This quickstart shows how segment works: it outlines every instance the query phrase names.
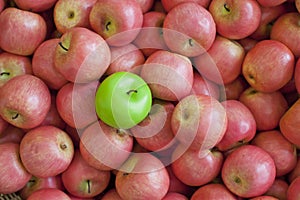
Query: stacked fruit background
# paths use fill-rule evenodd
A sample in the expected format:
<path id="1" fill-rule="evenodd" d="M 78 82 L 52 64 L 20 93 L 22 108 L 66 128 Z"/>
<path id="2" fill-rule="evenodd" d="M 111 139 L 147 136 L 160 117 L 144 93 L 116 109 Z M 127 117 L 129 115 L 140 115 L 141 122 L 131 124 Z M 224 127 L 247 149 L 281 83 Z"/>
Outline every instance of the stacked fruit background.
<path id="1" fill-rule="evenodd" d="M 17 198 L 33 200 L 43 199 L 48 200 L 92 199 L 113 200 L 222 200 L 241 200 L 245 199 L 260 200 L 300 200 L 300 99 L 300 0 L 67 0 L 0 0 L 0 198 Z"/>

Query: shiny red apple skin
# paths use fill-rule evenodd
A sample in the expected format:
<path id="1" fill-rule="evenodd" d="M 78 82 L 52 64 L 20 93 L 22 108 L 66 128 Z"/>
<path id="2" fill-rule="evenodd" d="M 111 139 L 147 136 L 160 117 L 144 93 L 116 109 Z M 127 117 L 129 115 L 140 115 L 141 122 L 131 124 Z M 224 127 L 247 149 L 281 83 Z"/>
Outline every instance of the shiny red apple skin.
<path id="1" fill-rule="evenodd" d="M 26 199 L 35 191 L 45 188 L 54 188 L 62 190 L 64 190 L 64 187 L 62 182 L 61 175 L 56 175 L 58 176 L 52 176 L 44 178 L 40 178 L 32 176 L 31 178 L 25 186 L 19 191 L 19 195 L 24 199 Z"/>
<path id="2" fill-rule="evenodd" d="M 118 194 L 116 189 L 115 188 L 111 188 L 113 189 L 109 189 L 102 197 L 101 200 L 122 200 L 122 199 L 119 194 Z"/>
<path id="3" fill-rule="evenodd" d="M 188 198 L 182 194 L 178 193 L 170 192 L 169 193 L 168 192 L 162 200 L 188 200 Z"/>
<path id="4" fill-rule="evenodd" d="M 216 24 L 217 33 L 229 39 L 234 39 L 236 40 L 245 38 L 252 34 L 258 27 L 260 22 L 261 16 L 261 12 L 260 7 L 257 1 L 253 0 L 235 1 L 237 0 L 212 0 L 209 6 L 208 10 L 212 15 Z"/>
<path id="5" fill-rule="evenodd" d="M 258 40 L 269 39 L 270 37 L 270 33 L 272 28 L 272 24 L 276 19 L 282 15 L 287 12 L 286 6 L 283 4 L 279 4 L 281 5 L 278 5 L 270 7 L 265 7 L 261 6 L 261 18 L 259 27 L 255 30 L 255 32 L 250 35 L 250 39 L 251 38 Z"/>
<path id="6" fill-rule="evenodd" d="M 75 150 L 74 157 L 68 168 L 61 174 L 63 184 L 67 191 L 71 194 L 77 197 L 84 198 L 90 198 L 95 197 L 105 190 L 109 183 L 111 175 L 111 171 L 101 171 L 89 165 L 82 157 L 79 150 Z"/>
<path id="7" fill-rule="evenodd" d="M 17 76 L 11 79 L 1 88 L 0 93 L 0 113 L 1 117 L 13 125 L 21 128 L 28 129 L 33 128 L 41 124 L 45 118 L 50 108 L 51 104 L 51 97 L 50 92 L 46 84 L 40 79 L 32 75 L 27 74 L 23 75 Z"/>
<path id="8" fill-rule="evenodd" d="M 99 34 L 107 41 L 110 46 L 122 46 L 131 43 L 135 38 L 139 32 L 143 22 L 143 14 L 142 9 L 140 5 L 137 1 L 127 0 L 122 1 L 114 0 L 102 0 L 96 2 L 92 9 L 90 13 L 89 20 L 92 28 L 95 32 Z"/>
<path id="9" fill-rule="evenodd" d="M 297 163 L 293 170 L 288 174 L 288 182 L 290 183 L 296 178 L 299 176 L 300 176 L 300 156 L 297 156 Z"/>
<path id="10" fill-rule="evenodd" d="M 171 124 L 173 132 L 175 136 L 179 141 L 182 144 L 187 148 L 195 149 L 199 151 L 203 150 L 204 151 L 213 148 L 221 140 L 224 135 L 227 128 L 228 119 L 227 118 L 225 109 L 219 101 L 210 96 L 204 95 L 189 95 L 180 101 L 175 107 L 172 115 Z"/>
<path id="11" fill-rule="evenodd" d="M 281 42 L 287 46 L 293 53 L 296 57 L 300 57 L 300 51 L 297 44 L 299 44 L 300 40 L 300 29 L 299 25 L 300 17 L 300 13 L 298 12 L 289 12 L 285 14 L 280 16 L 274 23 L 271 30 L 270 37 L 272 40 L 276 40 Z"/>
<path id="12" fill-rule="evenodd" d="M 273 131 L 266 131 L 257 133 L 255 137 L 251 142 L 251 144 L 259 147 L 263 149 L 270 154 L 273 159 L 275 163 L 276 169 L 276 176 L 278 177 L 286 175 L 294 169 L 297 163 L 297 150 L 295 146 L 284 137 L 280 131 L 276 130 L 271 130 Z"/>
<path id="13" fill-rule="evenodd" d="M 222 92 L 219 85 L 214 82 L 207 79 L 201 75 L 198 71 L 194 70 L 193 77 L 193 83 L 192 87 L 191 94 L 203 94 L 214 97 L 215 99 L 219 99 L 221 95 Z"/>
<path id="14" fill-rule="evenodd" d="M 130 199 L 134 200 L 141 199 L 161 199 L 167 194 L 170 182 L 168 173 L 162 162 L 157 158 L 151 154 L 147 153 L 143 154 L 135 154 L 131 155 L 121 167 L 119 171 L 117 172 L 115 182 L 115 186 L 118 193 L 123 199 Z"/>
<path id="15" fill-rule="evenodd" d="M 218 151 L 207 151 L 204 155 L 200 155 L 201 153 L 197 150 L 193 150 L 191 149 L 185 150 L 185 148 L 179 145 L 173 153 L 172 158 L 173 161 L 171 165 L 173 172 L 177 178 L 187 185 L 192 186 L 201 186 L 206 184 L 210 182 L 217 177 L 220 172 L 223 162 L 223 154 Z"/>
<path id="16" fill-rule="evenodd" d="M 246 55 L 242 67 L 242 73 L 247 81 L 251 86 L 259 91 L 264 92 L 273 92 L 278 90 L 288 83 L 292 78 L 294 70 L 295 60 L 294 55 L 290 49 L 287 46 L 280 42 L 275 40 L 262 40 L 255 45 Z"/>
<path id="17" fill-rule="evenodd" d="M 71 200 L 71 199 L 66 193 L 61 190 L 54 188 L 44 188 L 46 189 L 41 189 L 34 192 L 26 199 L 29 200 L 37 200 L 44 199 L 61 200 Z"/>
<path id="18" fill-rule="evenodd" d="M 0 3 L 0 13 L 3 11 L 6 6 L 6 1 L 5 0 L 1 0 Z"/>
<path id="19" fill-rule="evenodd" d="M 91 28 L 89 20 L 89 15 L 92 8 L 96 2 L 98 0 L 87 0 L 83 1 L 77 0 L 58 0 L 55 4 L 53 12 L 53 19 L 58 32 L 59 31 L 62 34 L 66 32 L 70 29 L 74 27 L 78 27 Z"/>
<path id="20" fill-rule="evenodd" d="M 123 71 L 127 71 L 132 72 L 138 74 L 140 73 L 141 68 L 145 61 L 145 57 L 141 49 L 137 48 L 134 44 L 130 43 L 130 44 L 119 47 L 110 47 L 111 55 L 111 62 L 108 68 L 105 73 L 105 75 L 110 75 L 116 72 Z"/>
<path id="21" fill-rule="evenodd" d="M 156 0 L 136 0 L 140 5 L 142 9 L 142 12 L 145 13 L 146 13 L 151 10 L 155 1 Z"/>
<path id="22" fill-rule="evenodd" d="M 49 9 L 56 4 L 57 0 L 14 0 L 15 4 L 21 9 L 23 10 L 27 10 L 33 12 L 40 12 L 45 11 Z"/>
<path id="23" fill-rule="evenodd" d="M 250 141 L 253 139 L 256 133 L 256 122 L 254 117 L 250 110 L 244 104 L 237 100 L 226 100 L 228 101 L 223 101 L 222 104 L 224 107 L 226 111 L 228 121 L 227 128 L 226 132 L 222 139 L 216 146 L 219 150 L 223 151 L 227 151 L 228 150 Z"/>
<path id="24" fill-rule="evenodd" d="M 249 87 L 249 85 L 246 80 L 245 80 L 243 76 L 240 75 L 240 76 L 230 83 L 224 85 L 224 88 L 221 88 L 220 91 L 220 99 L 221 101 L 228 100 L 238 100 L 240 96 L 244 91 L 245 90 Z M 221 90 L 223 89 L 224 91 Z"/>
<path id="25" fill-rule="evenodd" d="M 244 145 L 239 147 L 230 153 L 226 158 L 223 165 L 221 173 L 222 179 L 227 188 L 233 193 L 240 197 L 245 198 L 251 198 L 257 196 L 262 195 L 270 188 L 274 181 L 276 176 L 276 170 L 274 162 L 271 156 L 265 151 L 259 147 L 252 145 Z M 260 177 L 259 179 L 256 177 Z M 247 185 L 247 187 L 244 186 Z"/>
<path id="26" fill-rule="evenodd" d="M 245 51 L 243 47 L 239 43 L 234 41 L 218 35 L 215 39 L 212 45 L 205 54 L 201 54 L 200 56 L 193 58 L 193 63 L 194 65 L 201 75 L 214 82 L 220 84 L 227 84 L 231 82 L 237 78 L 240 74 L 242 70 L 242 65 L 245 55 Z"/>
<path id="27" fill-rule="evenodd" d="M 241 102 L 248 107 L 248 108 L 252 113 L 255 119 L 256 123 L 257 130 L 262 131 L 275 129 L 279 124 L 281 118 L 289 108 L 288 104 L 281 92 L 277 91 L 269 93 L 260 92 L 251 87 L 249 87 L 240 95 L 239 100 Z"/>
<path id="28" fill-rule="evenodd" d="M 215 22 L 211 14 L 208 10 L 196 3 L 192 2 L 186 2 L 180 4 L 176 6 L 168 12 L 165 18 L 163 25 L 164 30 L 163 35 L 166 44 L 170 50 L 180 54 L 188 57 L 192 57 L 197 56 L 203 53 L 211 47 L 215 38 L 216 34 L 216 27 Z"/>
<path id="29" fill-rule="evenodd" d="M 299 194 L 300 186 L 300 177 L 298 177 L 292 181 L 289 186 L 287 190 L 287 199 L 299 199 L 300 197 L 300 192 Z"/>
<path id="30" fill-rule="evenodd" d="M 189 1 L 185 0 L 172 0 L 174 1 L 166 0 L 162 0 L 161 2 L 163 6 L 164 9 L 168 12 L 173 8 L 179 4 L 182 3 L 189 2 L 193 2 L 198 4 L 206 8 L 208 8 L 209 4 L 210 4 L 211 0 L 187 0 Z"/>
<path id="31" fill-rule="evenodd" d="M 284 179 L 280 178 L 276 178 L 272 185 L 265 194 L 265 195 L 269 195 L 275 197 L 279 199 L 286 199 L 287 194 L 287 190 L 289 186 L 289 184 Z"/>
<path id="32" fill-rule="evenodd" d="M 288 108 L 288 109 L 280 119 L 279 126 L 282 133 L 290 142 L 294 144 L 299 148 L 300 146 L 300 140 L 298 132 L 300 123 L 299 124 L 300 117 L 299 119 L 300 102 L 299 98 L 292 106 Z"/>
<path id="33" fill-rule="evenodd" d="M 1 168 L 0 175 L 1 173 L 0 180 L 0 193 L 3 194 L 7 194 L 11 193 L 16 192 L 25 186 L 26 184 L 30 179 L 31 178 L 31 174 L 25 169 L 22 163 L 19 158 L 19 144 L 8 142 L 9 143 L 0 144 L 0 148 L 1 152 L 0 157 L 0 164 Z"/>
<path id="34" fill-rule="evenodd" d="M 295 66 L 294 76 L 295 86 L 298 94 L 299 93 L 300 95 L 300 60 L 298 57 L 298 59 Z"/>
<path id="35" fill-rule="evenodd" d="M 99 84 L 97 80 L 89 83 L 79 84 L 70 82 L 64 85 L 58 92 L 56 96 L 56 107 L 58 112 L 60 116 L 65 122 L 65 123 L 74 128 L 79 129 L 84 128 L 97 120 L 95 109 L 95 95 L 97 88 Z"/>
<path id="36" fill-rule="evenodd" d="M 0 144 L 11 142 L 13 143 L 20 144 L 21 141 L 26 132 L 22 129 L 14 126 L 12 125 L 8 125 L 2 133 L 1 131 L 0 138 Z"/>
<path id="37" fill-rule="evenodd" d="M 133 42 L 144 54 L 147 57 L 157 50 L 166 50 L 168 49 L 163 38 L 162 31 L 163 23 L 167 13 L 155 11 L 149 11 L 143 15 L 143 22 L 142 27 L 139 33 Z"/>
<path id="38" fill-rule="evenodd" d="M 150 55 L 146 60 L 141 70 L 140 76 L 144 79 L 149 86 L 152 92 L 153 97 L 163 100 L 173 101 L 177 101 L 181 99 L 189 94 L 192 88 L 193 80 L 193 69 L 191 61 L 186 57 L 179 54 L 164 50 L 159 50 Z"/>
<path id="39" fill-rule="evenodd" d="M 66 132 L 56 127 L 52 126 L 40 126 L 36 128 L 31 130 L 25 134 L 21 141 L 20 146 L 20 157 L 26 169 L 33 175 L 37 177 L 44 178 L 58 175 L 67 169 L 71 162 L 73 158 L 74 154 L 74 147 L 71 139 Z"/>
<path id="40" fill-rule="evenodd" d="M 13 77 L 20 75 L 27 74 L 32 74 L 32 65 L 31 60 L 30 58 L 26 56 L 22 56 L 6 52 L 2 52 L 4 53 L 0 53 L 0 87 L 2 86 L 9 80 Z"/>
<path id="41" fill-rule="evenodd" d="M 151 151 L 160 151 L 166 148 L 174 143 L 174 136 L 172 132 L 171 125 L 171 118 L 174 108 L 174 104 L 170 103 L 172 102 L 158 100 L 154 100 L 153 104 L 148 116 L 140 123 L 129 130 L 133 135 L 138 143 L 143 147 Z"/>
<path id="42" fill-rule="evenodd" d="M 57 45 L 54 56 L 54 60 L 55 68 L 69 81 L 79 83 L 86 83 L 94 81 L 99 79 L 105 72 L 109 66 L 111 57 L 110 50 L 107 43 L 101 36 L 89 29 L 81 27 L 73 27 L 63 34 L 60 39 L 61 45 Z"/>
<path id="43" fill-rule="evenodd" d="M 191 200 L 195 200 L 199 199 L 208 200 L 214 199 L 215 200 L 224 200 L 222 199 L 231 200 L 237 200 L 237 196 L 236 196 L 229 191 L 225 186 L 225 185 L 218 183 L 209 183 L 209 184 L 199 187 L 194 193 L 191 197 Z"/>
<path id="44" fill-rule="evenodd" d="M 257 0 L 257 1 L 261 6 L 266 7 L 274 7 L 280 5 L 281 5 L 285 2 L 287 2 L 287 0 L 277 0 L 273 1 L 263 0 Z"/>
<path id="45" fill-rule="evenodd" d="M 58 90 L 69 81 L 60 73 L 58 71 L 55 67 L 54 62 L 54 58 L 55 50 L 60 40 L 59 38 L 54 38 L 52 39 L 46 40 L 39 45 L 39 46 L 34 53 L 32 59 L 32 68 L 33 74 L 41 79 L 46 83 L 49 88 L 54 90 Z"/>
<path id="46" fill-rule="evenodd" d="M 33 12 L 22 10 L 18 8 L 10 7 L 2 11 L 0 15 L 0 27 L 1 25 L 0 34 L 0 43 L 1 49 L 14 54 L 27 56 L 32 54 L 35 50 L 42 42 L 46 36 L 47 28 L 45 20 L 38 14 Z"/>
<path id="47" fill-rule="evenodd" d="M 107 170 L 118 169 L 127 159 L 131 153 L 133 146 L 133 137 L 125 130 L 121 130 L 111 127 L 107 125 L 101 121 L 97 121 L 92 124 L 84 130 L 80 138 L 80 151 L 82 156 L 87 163 L 97 169 L 102 170 Z"/>

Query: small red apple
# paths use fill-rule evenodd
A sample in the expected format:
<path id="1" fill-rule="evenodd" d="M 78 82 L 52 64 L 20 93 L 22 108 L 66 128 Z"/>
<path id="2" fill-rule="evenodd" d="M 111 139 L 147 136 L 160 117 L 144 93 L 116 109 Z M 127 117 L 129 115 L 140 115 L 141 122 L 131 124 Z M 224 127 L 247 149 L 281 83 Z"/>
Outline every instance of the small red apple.
<path id="1" fill-rule="evenodd" d="M 0 144 L 11 142 L 13 143 L 20 144 L 21 141 L 26 132 L 22 129 L 14 126 L 12 125 L 8 125 L 2 133 L 1 131 L 0 138 Z"/>
<path id="2" fill-rule="evenodd" d="M 15 4 L 21 9 L 23 10 L 27 10 L 33 12 L 40 12 L 45 11 L 49 9 L 56 4 L 57 0 L 14 0 Z"/>
<path id="3" fill-rule="evenodd" d="M 74 147 L 71 139 L 66 132 L 56 127 L 52 126 L 40 126 L 31 130 L 25 134 L 21 141 L 20 146 L 20 157 L 26 169 L 33 175 L 37 177 L 44 178 L 51 176 L 55 176 L 61 173 L 67 169 L 71 162 L 73 158 L 74 152 Z"/>
<path id="4" fill-rule="evenodd" d="M 193 2 L 198 4 L 206 8 L 207 8 L 210 3 L 211 0 L 187 0 L 189 1 L 185 0 L 171 0 L 173 1 L 167 0 L 161 0 L 161 2 L 163 6 L 164 9 L 168 12 L 174 7 L 181 3 L 188 2 Z"/>
<path id="5" fill-rule="evenodd" d="M 289 185 L 284 179 L 280 178 L 276 178 L 272 185 L 265 194 L 265 195 L 269 195 L 275 197 L 279 199 L 287 199 L 287 190 L 289 186 Z"/>
<path id="6" fill-rule="evenodd" d="M 225 185 L 218 183 L 209 183 L 209 184 L 199 187 L 194 193 L 191 198 L 191 200 L 199 200 L 197 199 L 206 200 L 213 200 L 211 199 L 218 200 L 237 200 L 237 197 L 228 190 Z"/>
<path id="7" fill-rule="evenodd" d="M 111 188 L 113 189 L 110 189 L 106 192 L 105 193 L 102 197 L 101 200 L 122 200 L 122 199 L 115 188 Z"/>
<path id="8" fill-rule="evenodd" d="M 162 200 L 188 200 L 188 198 L 182 194 L 181 193 L 169 192 L 168 192 Z"/>
<path id="9" fill-rule="evenodd" d="M 300 186 L 300 177 L 298 177 L 292 181 L 287 190 L 287 198 L 288 200 L 291 199 L 291 200 L 295 199 L 295 200 L 300 198 L 300 192 L 299 194 Z"/>
<path id="10" fill-rule="evenodd" d="M 37 200 L 44 199 L 61 200 L 71 200 L 71 199 L 64 191 L 54 188 L 43 188 L 45 189 L 41 189 L 34 192 L 26 199 L 29 200 Z"/>

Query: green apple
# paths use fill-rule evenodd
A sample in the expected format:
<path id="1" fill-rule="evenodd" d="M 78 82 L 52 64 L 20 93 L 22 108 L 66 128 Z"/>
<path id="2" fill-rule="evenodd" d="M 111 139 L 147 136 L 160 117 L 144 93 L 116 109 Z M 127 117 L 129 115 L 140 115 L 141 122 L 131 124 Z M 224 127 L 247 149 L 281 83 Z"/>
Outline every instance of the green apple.
<path id="1" fill-rule="evenodd" d="M 96 93 L 95 100 L 95 104 L 96 112 L 99 118 L 105 123 L 112 127 L 124 129 L 128 129 L 134 126 L 139 123 L 146 118 L 151 109 L 152 103 L 152 94 L 150 89 L 146 82 L 139 76 L 133 73 L 129 72 L 116 72 L 104 79 L 99 86 Z"/>

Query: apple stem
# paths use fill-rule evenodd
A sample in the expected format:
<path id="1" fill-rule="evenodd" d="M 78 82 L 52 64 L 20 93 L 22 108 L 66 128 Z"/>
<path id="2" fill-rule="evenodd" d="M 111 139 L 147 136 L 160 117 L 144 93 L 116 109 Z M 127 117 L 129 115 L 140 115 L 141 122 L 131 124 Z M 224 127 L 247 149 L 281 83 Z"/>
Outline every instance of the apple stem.
<path id="1" fill-rule="evenodd" d="M 225 10 L 228 12 L 230 12 L 230 9 L 226 3 L 224 5 Z"/>
<path id="2" fill-rule="evenodd" d="M 187 40 L 189 41 L 189 45 L 192 46 L 193 46 L 193 39 L 191 39 Z"/>
<path id="3" fill-rule="evenodd" d="M 111 24 L 110 20 L 109 22 L 106 23 L 105 27 L 106 31 L 109 31 L 109 27 Z"/>
<path id="4" fill-rule="evenodd" d="M 0 74 L 1 76 L 5 75 L 9 76 L 11 74 L 8 72 L 3 72 L 1 73 Z"/>
<path id="5" fill-rule="evenodd" d="M 68 51 L 68 48 L 64 47 L 62 43 L 63 42 L 59 42 L 60 47 L 66 51 Z"/>
<path id="6" fill-rule="evenodd" d="M 13 121 L 14 120 L 18 118 L 19 114 L 17 113 L 13 116 L 12 117 Z"/>
<path id="7" fill-rule="evenodd" d="M 63 150 L 65 150 L 67 147 L 67 145 L 65 144 L 60 144 L 60 148 Z"/>
<path id="8" fill-rule="evenodd" d="M 92 193 L 91 192 L 90 180 L 87 180 L 88 189 L 88 193 Z"/>
<path id="9" fill-rule="evenodd" d="M 126 92 L 128 95 L 131 95 L 129 94 L 133 92 L 136 93 L 139 91 L 133 89 Z"/>

